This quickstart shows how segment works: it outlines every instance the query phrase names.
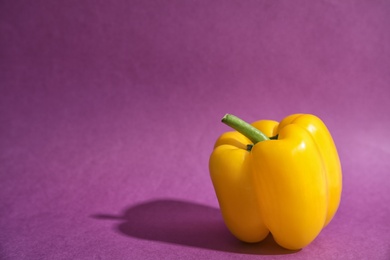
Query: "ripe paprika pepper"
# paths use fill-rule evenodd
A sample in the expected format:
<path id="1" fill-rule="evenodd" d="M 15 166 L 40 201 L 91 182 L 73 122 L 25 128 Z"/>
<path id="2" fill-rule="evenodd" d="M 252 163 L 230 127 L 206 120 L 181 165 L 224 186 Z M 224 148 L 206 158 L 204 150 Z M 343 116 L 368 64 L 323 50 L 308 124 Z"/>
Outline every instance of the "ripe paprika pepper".
<path id="1" fill-rule="evenodd" d="M 339 206 L 342 187 L 342 179 L 341 166 L 335 145 L 331 136 L 324 123 L 317 116 L 306 114 L 296 114 L 288 116 L 279 123 L 271 120 L 263 120 L 255 122 L 251 125 L 234 116 L 228 114 L 221 120 L 238 131 L 223 133 L 216 142 L 209 163 L 210 174 L 225 223 L 232 234 L 240 240 L 247 242 L 257 242 L 263 240 L 270 231 L 276 242 L 282 247 L 293 250 L 303 248 L 312 242 L 326 225 L 331 221 Z"/>

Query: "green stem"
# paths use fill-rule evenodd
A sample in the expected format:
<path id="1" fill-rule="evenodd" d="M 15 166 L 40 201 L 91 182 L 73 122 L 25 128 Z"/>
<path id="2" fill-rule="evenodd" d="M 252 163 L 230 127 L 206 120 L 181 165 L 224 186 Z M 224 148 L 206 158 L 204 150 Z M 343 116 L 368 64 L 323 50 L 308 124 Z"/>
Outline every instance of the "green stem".
<path id="1" fill-rule="evenodd" d="M 230 114 L 226 114 L 222 119 L 222 122 L 236 130 L 245 136 L 255 144 L 262 141 L 270 140 L 266 135 L 256 128 L 239 118 L 235 116 Z"/>

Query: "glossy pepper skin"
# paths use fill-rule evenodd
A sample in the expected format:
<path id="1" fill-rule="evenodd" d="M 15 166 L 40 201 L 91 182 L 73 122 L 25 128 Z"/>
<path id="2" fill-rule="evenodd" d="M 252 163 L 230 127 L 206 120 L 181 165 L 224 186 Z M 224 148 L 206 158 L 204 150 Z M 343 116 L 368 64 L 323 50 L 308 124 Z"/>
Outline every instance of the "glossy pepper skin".
<path id="1" fill-rule="evenodd" d="M 236 131 L 224 133 L 218 139 L 211 155 L 209 165 L 211 178 L 214 186 L 224 220 L 231 233 L 239 239 L 246 242 L 257 242 L 263 240 L 270 231 L 276 242 L 284 248 L 295 250 L 303 248 L 312 242 L 326 225 L 330 222 L 338 208 L 340 201 L 342 183 L 341 168 L 337 151 L 330 133 L 322 121 L 316 116 L 305 114 L 295 114 L 285 118 L 279 123 L 275 121 L 267 120 L 257 121 L 251 125 L 262 131 L 266 136 L 271 137 L 277 136 L 277 140 L 265 140 L 255 144 L 242 134 Z"/>

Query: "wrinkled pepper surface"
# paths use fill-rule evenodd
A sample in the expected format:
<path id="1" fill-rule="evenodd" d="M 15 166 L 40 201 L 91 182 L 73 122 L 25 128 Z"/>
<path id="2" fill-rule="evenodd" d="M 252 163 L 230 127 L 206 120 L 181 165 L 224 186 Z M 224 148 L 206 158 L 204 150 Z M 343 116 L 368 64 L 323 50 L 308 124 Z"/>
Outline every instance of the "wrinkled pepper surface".
<path id="1" fill-rule="evenodd" d="M 224 133 L 217 140 L 210 158 L 209 165 L 210 174 L 224 221 L 231 233 L 240 240 L 246 242 L 258 242 L 264 239 L 270 232 L 277 243 L 284 248 L 294 250 L 300 249 L 311 243 L 319 234 L 324 227 L 331 221 L 339 206 L 342 188 L 342 173 L 338 154 L 332 137 L 324 123 L 316 116 L 308 114 L 294 114 L 286 117 L 280 123 L 270 120 L 260 120 L 250 125 L 235 116 L 227 114 L 221 121 L 237 130 Z"/>

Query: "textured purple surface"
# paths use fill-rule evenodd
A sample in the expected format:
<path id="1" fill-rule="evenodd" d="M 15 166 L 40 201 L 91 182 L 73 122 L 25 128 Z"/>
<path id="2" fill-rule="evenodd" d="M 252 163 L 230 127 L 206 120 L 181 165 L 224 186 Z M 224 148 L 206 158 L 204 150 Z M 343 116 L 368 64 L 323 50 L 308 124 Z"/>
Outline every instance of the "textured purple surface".
<path id="1" fill-rule="evenodd" d="M 390 259 L 390 201 L 389 197 L 390 143 L 389 139 L 390 117 L 390 5 L 387 1 L 102 1 L 0 1 L 0 259 L 7 259 L 237 259 L 280 259 Z M 208 159 L 215 139 L 228 128 L 220 123 L 220 119 L 227 111 L 250 121 L 261 119 L 280 119 L 289 114 L 299 112 L 316 114 L 327 124 L 334 137 L 342 161 L 344 186 L 341 206 L 335 218 L 313 243 L 299 252 L 290 252 L 277 247 L 271 238 L 257 245 L 245 245 L 235 240 L 224 227 L 208 172 Z"/>

